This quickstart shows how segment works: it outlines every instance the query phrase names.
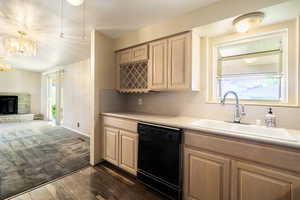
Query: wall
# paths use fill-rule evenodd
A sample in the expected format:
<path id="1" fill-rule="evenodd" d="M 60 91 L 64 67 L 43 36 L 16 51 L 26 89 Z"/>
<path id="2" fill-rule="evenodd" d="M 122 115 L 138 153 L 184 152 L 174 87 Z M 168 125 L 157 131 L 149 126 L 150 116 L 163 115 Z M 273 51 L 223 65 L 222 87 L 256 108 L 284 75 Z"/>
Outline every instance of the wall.
<path id="1" fill-rule="evenodd" d="M 222 0 L 205 7 L 201 8 L 187 14 L 173 18 L 162 23 L 147 26 L 136 31 L 128 33 L 116 39 L 115 44 L 115 49 L 120 49 L 124 48 L 144 42 L 152 40 L 180 32 L 190 30 L 193 28 L 208 24 L 227 18 L 236 16 L 245 13 L 249 12 L 280 3 L 289 0 L 226 0 Z"/>
<path id="2" fill-rule="evenodd" d="M 91 131 L 90 128 L 90 121 L 89 116 L 91 107 L 90 104 L 91 79 L 90 70 L 90 60 L 89 59 L 67 65 L 54 67 L 53 70 L 44 73 L 41 80 L 42 84 L 42 113 L 47 117 L 47 74 L 59 70 L 64 70 L 64 80 L 62 84 L 63 90 L 63 106 L 64 104 L 63 116 L 64 118 L 62 126 L 73 130 L 86 135 L 89 136 Z M 78 128 L 77 123 L 81 124 Z"/>
<path id="3" fill-rule="evenodd" d="M 133 112 L 141 112 L 157 114 L 172 115 L 181 115 L 208 119 L 223 120 L 227 121 L 233 119 L 234 105 L 227 105 L 223 106 L 216 103 L 207 103 L 206 99 L 208 90 L 207 87 L 207 77 L 206 66 L 202 64 L 201 67 L 201 90 L 198 92 L 151 92 L 147 94 L 136 94 L 124 95 L 127 102 L 126 111 Z M 300 107 L 285 107 L 275 106 L 273 109 L 277 117 L 278 127 L 281 127 L 293 129 L 300 129 Z M 246 115 L 242 121 L 248 123 L 255 123 L 256 120 L 263 120 L 269 106 L 246 105 Z M 290 78 L 293 90 L 292 93 L 299 89 L 297 80 L 295 77 L 299 72 L 299 49 L 293 49 L 292 53 L 295 55 L 292 64 L 292 68 L 289 69 L 291 73 Z M 296 38 L 290 38 L 291 43 L 295 41 L 299 46 L 299 32 L 298 30 Z M 138 105 L 138 99 L 143 98 L 143 105 Z M 299 18 L 297 22 L 299 28 Z M 298 56 L 298 61 L 295 62 Z"/>
<path id="4" fill-rule="evenodd" d="M 114 52 L 113 45 L 114 44 L 112 39 L 107 37 L 96 30 L 91 33 L 91 82 L 92 86 L 91 91 L 91 111 L 90 115 L 91 125 L 90 154 L 91 158 L 90 161 L 91 165 L 95 165 L 101 161 L 103 157 L 102 144 L 103 141 L 100 117 L 101 112 L 120 111 L 125 101 L 123 96 L 114 91 L 116 81 L 115 76 L 116 73 Z"/>
<path id="5" fill-rule="evenodd" d="M 90 135 L 90 122 L 89 118 L 90 114 L 90 91 L 91 87 L 90 82 L 91 81 L 90 74 L 90 59 L 84 60 L 79 62 L 63 66 L 64 71 L 63 92 L 63 102 L 64 106 L 63 115 L 64 116 L 63 125 L 65 127 L 70 128 L 86 135 Z M 80 123 L 78 128 L 77 123 Z"/>
<path id="6" fill-rule="evenodd" d="M 14 69 L 13 70 L 6 72 L 0 72 L 0 92 L 9 93 L 25 93 L 30 94 L 31 97 L 30 110 L 31 113 L 40 113 L 41 111 L 41 73 L 22 70 Z"/>
<path id="7" fill-rule="evenodd" d="M 126 95 L 127 99 L 127 107 L 126 111 L 133 112 L 141 112 L 157 114 L 172 115 L 181 115 L 207 119 L 224 120 L 226 121 L 234 119 L 233 118 L 234 105 L 227 105 L 223 106 L 219 104 L 210 104 L 205 102 L 206 96 L 206 90 L 203 90 L 199 92 L 152 92 L 148 94 L 134 95 Z M 277 117 L 278 127 L 281 127 L 293 129 L 300 129 L 300 108 L 284 107 L 274 107 L 273 110 Z M 266 113 L 268 107 L 264 106 L 252 106 L 248 105 L 245 110 L 247 115 L 243 118 L 242 122 L 254 123 L 258 119 L 263 120 Z M 143 98 L 143 105 L 138 105 L 138 98 Z"/>

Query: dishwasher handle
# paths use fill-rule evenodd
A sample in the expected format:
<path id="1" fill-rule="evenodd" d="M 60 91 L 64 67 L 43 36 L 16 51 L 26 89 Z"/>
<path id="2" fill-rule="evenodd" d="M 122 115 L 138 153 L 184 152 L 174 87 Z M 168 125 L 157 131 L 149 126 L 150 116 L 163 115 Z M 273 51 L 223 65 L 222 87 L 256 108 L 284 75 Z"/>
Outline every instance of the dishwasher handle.
<path id="1" fill-rule="evenodd" d="M 182 132 L 182 129 L 173 127 L 171 127 L 163 125 L 154 124 L 145 122 L 138 122 L 138 127 L 141 125 L 151 126 L 159 128 L 168 129 L 170 129 L 174 131 L 178 131 Z"/>

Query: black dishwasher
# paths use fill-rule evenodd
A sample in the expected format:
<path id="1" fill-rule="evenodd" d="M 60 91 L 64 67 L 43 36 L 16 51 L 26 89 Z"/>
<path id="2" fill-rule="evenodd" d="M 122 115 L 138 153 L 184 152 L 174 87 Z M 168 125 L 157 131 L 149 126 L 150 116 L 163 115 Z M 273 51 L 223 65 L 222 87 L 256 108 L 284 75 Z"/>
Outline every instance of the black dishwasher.
<path id="1" fill-rule="evenodd" d="M 181 175 L 182 167 L 182 130 L 175 128 L 152 124 L 139 122 L 138 127 L 139 138 L 138 151 L 138 168 L 137 177 L 140 181 L 154 189 L 162 193 L 168 197 L 172 199 L 180 200 L 182 195 L 182 173 Z"/>

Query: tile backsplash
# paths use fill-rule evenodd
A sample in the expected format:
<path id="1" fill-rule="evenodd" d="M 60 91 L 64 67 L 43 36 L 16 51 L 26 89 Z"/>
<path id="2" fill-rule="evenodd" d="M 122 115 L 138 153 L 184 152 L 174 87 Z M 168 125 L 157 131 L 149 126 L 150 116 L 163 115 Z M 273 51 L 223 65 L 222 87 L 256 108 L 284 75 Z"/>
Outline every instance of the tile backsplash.
<path id="1" fill-rule="evenodd" d="M 172 115 L 181 115 L 202 118 L 209 119 L 224 120 L 229 121 L 233 119 L 233 115 L 234 105 L 227 105 L 223 106 L 219 104 L 205 103 L 205 92 L 152 92 L 144 94 L 130 94 L 124 95 L 126 102 L 126 106 L 124 106 L 124 111 L 135 112 L 142 112 L 155 114 Z M 300 108 L 286 107 L 273 107 L 274 114 L 277 116 L 277 121 L 278 127 L 293 129 L 300 129 Z M 241 122 L 243 122 L 255 124 L 256 120 L 261 120 L 263 124 L 264 117 L 268 109 L 267 106 L 250 106 L 245 106 L 246 115 Z M 138 104 L 139 99 L 142 99 L 143 105 Z"/>

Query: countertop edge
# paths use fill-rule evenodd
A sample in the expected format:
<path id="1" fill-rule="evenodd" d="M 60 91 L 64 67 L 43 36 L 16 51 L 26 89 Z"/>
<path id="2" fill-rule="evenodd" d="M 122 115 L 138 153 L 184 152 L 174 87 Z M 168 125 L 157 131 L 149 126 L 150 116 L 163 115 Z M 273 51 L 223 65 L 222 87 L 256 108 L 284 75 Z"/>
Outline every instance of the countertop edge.
<path id="1" fill-rule="evenodd" d="M 198 131 L 222 136 L 248 140 L 256 142 L 260 142 L 269 144 L 274 145 L 280 146 L 297 149 L 300 149 L 300 143 L 276 140 L 277 139 L 271 139 L 259 137 L 248 135 L 240 134 L 232 132 L 218 130 L 218 131 L 210 129 L 205 128 L 186 125 L 177 123 L 167 122 L 166 122 L 159 120 L 147 119 L 149 118 L 158 117 L 169 119 L 175 118 L 180 116 L 173 116 L 155 115 L 144 113 L 110 113 L 104 112 L 106 113 L 101 113 L 100 116 L 107 116 L 121 118 L 131 120 L 156 124 L 185 129 L 185 130 Z M 193 119 L 195 118 L 189 117 L 187 117 L 181 116 L 187 119 Z M 141 115 L 141 117 L 135 116 L 133 115 Z"/>

